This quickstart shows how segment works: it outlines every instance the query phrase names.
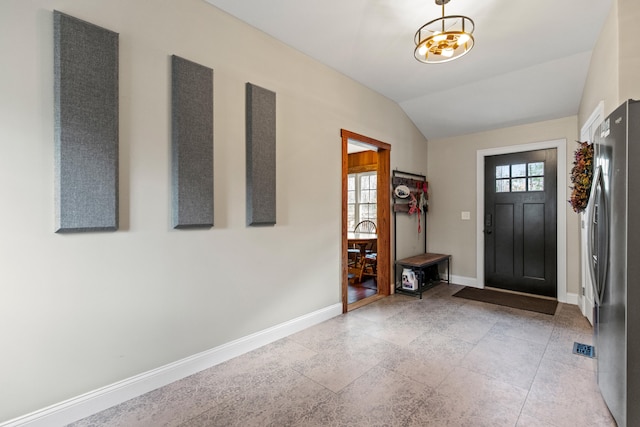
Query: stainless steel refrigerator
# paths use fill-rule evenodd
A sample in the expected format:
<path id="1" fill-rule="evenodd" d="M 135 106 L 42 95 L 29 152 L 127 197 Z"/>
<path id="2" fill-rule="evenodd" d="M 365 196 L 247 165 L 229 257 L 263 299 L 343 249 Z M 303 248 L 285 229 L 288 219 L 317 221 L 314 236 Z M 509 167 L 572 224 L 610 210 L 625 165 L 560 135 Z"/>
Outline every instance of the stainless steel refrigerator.
<path id="1" fill-rule="evenodd" d="M 597 381 L 604 400 L 619 426 L 640 426 L 640 102 L 628 100 L 607 117 L 597 129 L 594 138 L 594 171 L 588 209 L 590 264 L 595 300 L 594 326 L 595 334 L 595 356 L 597 360 Z"/>

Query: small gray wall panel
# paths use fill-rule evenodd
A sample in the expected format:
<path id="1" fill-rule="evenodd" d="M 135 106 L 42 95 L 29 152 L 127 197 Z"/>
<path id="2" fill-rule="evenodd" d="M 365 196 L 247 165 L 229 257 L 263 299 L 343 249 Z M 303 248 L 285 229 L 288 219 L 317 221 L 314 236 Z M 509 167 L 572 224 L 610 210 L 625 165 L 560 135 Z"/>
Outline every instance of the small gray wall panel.
<path id="1" fill-rule="evenodd" d="M 173 55 L 172 60 L 172 189 L 173 228 L 182 228 L 212 227 L 214 219 L 213 206 L 213 70 L 209 68 Z"/>
<path id="2" fill-rule="evenodd" d="M 247 224 L 255 226 L 264 225 L 274 225 L 276 221 L 276 94 L 266 89 L 247 83 L 246 88 L 246 180 L 247 212 Z"/>
<path id="3" fill-rule="evenodd" d="M 118 230 L 118 34 L 54 10 L 54 61 L 55 173 L 56 232 L 95 231 Z"/>

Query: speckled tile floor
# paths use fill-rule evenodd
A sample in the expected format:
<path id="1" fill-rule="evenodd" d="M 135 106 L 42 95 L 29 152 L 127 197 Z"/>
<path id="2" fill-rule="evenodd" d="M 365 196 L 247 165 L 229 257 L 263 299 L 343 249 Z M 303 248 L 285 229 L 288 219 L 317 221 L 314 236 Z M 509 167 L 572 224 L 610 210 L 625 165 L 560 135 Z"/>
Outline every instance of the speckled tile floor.
<path id="1" fill-rule="evenodd" d="M 399 295 L 389 297 L 323 323 L 74 423 L 73 427 L 106 426 L 279 426 L 475 426 L 543 427 L 616 426 L 597 390 L 594 360 L 572 354 L 573 341 L 592 344 L 591 328 L 576 306 L 560 304 L 554 317 L 451 297 L 461 286 L 441 284 L 428 291 L 422 300 Z"/>

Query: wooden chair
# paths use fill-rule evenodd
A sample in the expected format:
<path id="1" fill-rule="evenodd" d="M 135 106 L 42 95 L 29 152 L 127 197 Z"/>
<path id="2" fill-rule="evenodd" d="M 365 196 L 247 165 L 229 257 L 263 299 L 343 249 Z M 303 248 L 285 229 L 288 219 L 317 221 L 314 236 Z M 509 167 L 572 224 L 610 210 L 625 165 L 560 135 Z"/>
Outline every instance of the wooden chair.
<path id="1" fill-rule="evenodd" d="M 377 227 L 375 223 L 373 221 L 369 220 L 363 220 L 356 225 L 354 229 L 354 232 L 365 233 L 377 234 Z"/>
<path id="2" fill-rule="evenodd" d="M 362 254 L 370 253 L 372 248 L 368 247 L 363 249 L 357 245 L 348 248 L 348 258 L 349 266 L 354 267 L 360 267 L 362 262 Z M 377 226 L 373 221 L 369 220 L 363 220 L 357 224 L 354 228 L 354 232 L 359 233 L 364 233 L 377 234 Z"/>
<path id="3" fill-rule="evenodd" d="M 358 262 L 356 263 L 359 267 L 359 281 L 361 282 L 364 275 L 377 275 L 377 241 L 375 240 L 367 246 L 364 251 L 364 257 L 361 256 L 363 252 L 361 248 L 358 249 Z M 354 232 L 377 234 L 377 226 L 372 220 L 363 220 L 354 227 Z"/>
<path id="4" fill-rule="evenodd" d="M 366 249 L 365 255 L 360 264 L 359 281 L 362 282 L 363 276 L 377 276 L 377 240 L 372 242 L 371 246 Z"/>

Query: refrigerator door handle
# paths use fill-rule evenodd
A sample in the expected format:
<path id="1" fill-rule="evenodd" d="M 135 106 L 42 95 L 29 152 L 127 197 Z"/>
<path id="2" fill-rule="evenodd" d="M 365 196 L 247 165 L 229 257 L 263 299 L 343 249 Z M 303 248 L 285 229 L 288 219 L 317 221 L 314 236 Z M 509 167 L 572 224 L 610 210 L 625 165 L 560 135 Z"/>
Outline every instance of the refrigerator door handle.
<path id="1" fill-rule="evenodd" d="M 607 279 L 608 273 L 610 250 L 609 244 L 610 238 L 610 217 L 609 206 L 607 198 L 604 194 L 605 194 L 604 178 L 602 169 L 600 166 L 599 181 L 598 179 L 601 194 L 603 195 L 601 203 L 602 218 L 604 223 L 605 230 L 604 237 L 604 252 L 603 250 L 604 259 L 600 261 L 599 265 L 603 272 L 601 276 L 602 278 L 602 282 L 599 287 L 600 291 L 599 300 L 602 301 L 604 297 L 604 293 L 608 283 Z"/>
<path id="2" fill-rule="evenodd" d="M 590 258 L 589 263 L 589 270 L 593 285 L 595 304 L 600 305 L 604 295 L 604 291 L 606 286 L 609 260 L 609 215 L 606 197 L 602 197 L 604 194 L 604 181 L 602 167 L 598 166 L 594 174 L 590 196 L 591 198 L 588 219 L 589 230 L 588 235 L 588 245 Z M 597 248 L 594 248 L 594 236 L 600 230 L 605 230 L 604 240 L 598 242 L 600 245 L 605 244 L 601 253 L 604 259 L 599 259 Z M 595 269 L 596 263 L 603 274 L 598 274 Z M 597 222 L 597 230 L 594 225 L 596 218 L 596 210 L 598 215 Z M 596 200 L 599 193 L 600 197 Z"/>
<path id="3" fill-rule="evenodd" d="M 591 286 L 593 290 L 593 296 L 595 304 L 598 306 L 600 305 L 600 292 L 598 292 L 598 286 L 595 267 L 598 257 L 595 253 L 595 249 L 593 246 L 593 234 L 596 232 L 594 223 L 596 208 L 596 183 L 598 178 L 602 172 L 602 169 L 599 165 L 593 174 L 593 180 L 591 183 L 591 190 L 588 204 L 587 205 L 587 249 L 589 252 L 589 258 L 587 259 L 589 274 L 591 277 Z"/>

